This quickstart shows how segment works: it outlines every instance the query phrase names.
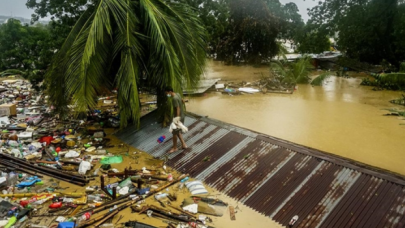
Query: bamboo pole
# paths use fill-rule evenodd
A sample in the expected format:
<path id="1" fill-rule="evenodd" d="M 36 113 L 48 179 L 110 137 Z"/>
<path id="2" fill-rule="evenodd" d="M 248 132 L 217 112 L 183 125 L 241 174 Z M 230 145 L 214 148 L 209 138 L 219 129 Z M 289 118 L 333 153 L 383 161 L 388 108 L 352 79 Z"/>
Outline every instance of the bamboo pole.
<path id="1" fill-rule="evenodd" d="M 119 211 L 117 210 L 115 211 L 114 211 L 110 214 L 106 216 L 101 220 L 95 223 L 94 226 L 97 227 L 98 227 L 103 223 L 110 218 L 114 217 Z"/>
<path id="2" fill-rule="evenodd" d="M 24 193 L 6 194 L 0 194 L 0 197 L 6 197 L 17 198 L 32 197 L 38 195 L 51 194 L 55 194 L 56 196 L 60 196 L 62 195 L 74 198 L 79 198 L 86 195 L 85 193 L 70 193 L 58 192 L 55 192 L 51 193 Z"/>
<path id="3" fill-rule="evenodd" d="M 27 170 L 25 169 L 12 164 L 13 163 L 6 162 L 8 161 L 2 160 L 0 158 L 0 164 L 6 165 L 7 167 L 14 168 L 14 169 L 25 173 L 30 175 L 40 177 L 38 178 L 43 178 L 43 176 L 36 173 L 34 173 L 29 170 Z"/>
<path id="4" fill-rule="evenodd" d="M 187 177 L 188 175 L 183 174 L 175 180 L 157 189 L 150 191 L 144 198 L 140 197 L 139 197 L 135 200 L 134 200 L 127 202 L 126 198 L 124 202 L 121 203 L 125 203 L 124 204 L 116 209 L 117 212 L 122 210 L 132 205 L 133 205 L 139 201 L 149 197 L 163 190 L 168 187 L 177 183 L 181 180 Z M 87 222 L 82 225 L 78 226 L 78 228 L 85 226 L 92 225 L 96 221 L 90 220 L 92 221 Z M 109 207 L 105 206 L 102 209 L 98 211 L 95 210 L 91 213 L 94 214 L 103 211 Z"/>
<path id="5" fill-rule="evenodd" d="M 170 207 L 173 209 L 174 209 L 185 214 L 190 216 L 194 218 L 197 218 L 197 216 L 193 214 L 183 210 L 183 209 L 178 208 L 171 205 L 167 205 Z"/>
<path id="6" fill-rule="evenodd" d="M 66 174 L 57 170 L 50 168 L 37 166 L 33 166 L 33 164 L 17 158 L 4 154 L 0 154 L 0 157 L 25 168 L 27 169 L 34 170 L 43 174 L 48 175 L 53 174 L 57 178 L 61 176 L 65 178 L 69 179 L 73 181 L 77 181 L 87 183 L 87 180 L 82 177 L 84 176 L 78 175 L 74 175 Z"/>

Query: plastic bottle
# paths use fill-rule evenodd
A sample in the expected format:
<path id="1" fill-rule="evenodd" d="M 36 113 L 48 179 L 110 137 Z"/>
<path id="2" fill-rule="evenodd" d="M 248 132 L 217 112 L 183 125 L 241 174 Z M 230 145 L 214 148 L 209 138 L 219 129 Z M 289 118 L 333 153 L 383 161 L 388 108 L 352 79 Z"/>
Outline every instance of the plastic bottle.
<path id="1" fill-rule="evenodd" d="M 16 222 L 17 220 L 15 216 L 12 216 L 7 224 L 4 228 L 9 228 L 13 226 Z"/>
<path id="2" fill-rule="evenodd" d="M 86 212 L 86 213 L 82 215 L 79 219 L 81 220 L 79 221 L 84 221 L 89 220 L 92 214 L 91 212 Z"/>
<path id="3" fill-rule="evenodd" d="M 10 186 L 14 186 L 17 181 L 18 176 L 14 172 L 10 172 L 7 179 L 7 185 Z"/>
<path id="4" fill-rule="evenodd" d="M 166 193 L 162 193 L 164 194 L 156 194 L 155 197 L 156 200 L 160 200 L 166 198 L 168 194 Z"/>
<path id="5" fill-rule="evenodd" d="M 157 139 L 158 144 L 159 143 L 165 142 L 164 141 L 166 138 L 164 135 L 160 137 Z"/>
<path id="6" fill-rule="evenodd" d="M 56 203 L 52 203 L 49 207 L 50 208 L 58 208 L 62 207 L 62 202 L 54 202 Z"/>
<path id="7" fill-rule="evenodd" d="M 18 142 L 13 140 L 9 140 L 11 141 L 8 141 L 8 145 L 12 147 L 17 147 L 18 146 Z"/>
<path id="8" fill-rule="evenodd" d="M 35 146 L 31 145 L 29 145 L 29 150 L 32 154 L 32 152 L 36 152 L 37 150 L 37 148 Z"/>
<path id="9" fill-rule="evenodd" d="M 186 177 L 179 182 L 183 183 L 185 182 L 190 179 L 189 178 L 189 177 Z"/>
<path id="10" fill-rule="evenodd" d="M 99 150 L 97 150 L 96 153 L 98 155 L 103 155 L 108 154 L 108 151 L 103 149 Z"/>
<path id="11" fill-rule="evenodd" d="M 88 204 L 89 207 L 93 208 L 101 206 L 103 203 L 101 202 L 94 202 L 96 203 L 92 203 Z"/>
<path id="12" fill-rule="evenodd" d="M 117 205 L 113 205 L 115 206 L 112 208 L 110 208 L 109 212 L 110 210 L 110 212 L 117 209 L 118 208 Z"/>
<path id="13" fill-rule="evenodd" d="M 109 224 L 104 224 L 98 227 L 105 228 L 114 228 L 114 225 L 111 223 L 107 223 Z"/>
<path id="14" fill-rule="evenodd" d="M 73 198 L 65 198 L 67 197 L 63 198 L 63 202 L 66 203 L 72 203 L 73 202 Z"/>
<path id="15" fill-rule="evenodd" d="M 40 205 L 49 200 L 53 198 L 53 196 L 49 196 L 47 197 L 46 197 L 42 199 L 36 201 L 31 204 L 37 205 Z"/>
<path id="16" fill-rule="evenodd" d="M 173 176 L 170 172 L 167 177 L 167 179 L 169 182 L 173 181 Z"/>
<path id="17" fill-rule="evenodd" d="M 88 195 L 87 199 L 91 201 L 102 201 L 102 198 L 100 196 L 92 195 Z"/>

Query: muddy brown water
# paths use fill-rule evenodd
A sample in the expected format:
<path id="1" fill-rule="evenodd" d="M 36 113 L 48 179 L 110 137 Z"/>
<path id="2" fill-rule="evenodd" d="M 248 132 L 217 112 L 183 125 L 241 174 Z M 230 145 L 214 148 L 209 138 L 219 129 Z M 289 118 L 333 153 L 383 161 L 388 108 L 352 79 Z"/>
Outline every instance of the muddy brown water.
<path id="1" fill-rule="evenodd" d="M 324 86 L 299 85 L 297 90 L 292 95 L 282 94 L 247 94 L 239 96 L 224 95 L 218 92 L 211 92 L 199 97 L 192 97 L 187 105 L 188 111 L 236 125 L 276 137 L 331 153 L 394 172 L 405 175 L 405 168 L 402 163 L 405 159 L 405 125 L 405 121 L 398 117 L 388 117 L 383 115 L 388 113 L 386 109 L 395 108 L 400 110 L 402 106 L 392 105 L 389 101 L 400 97 L 402 92 L 384 91 L 373 91 L 371 87 L 360 86 L 361 78 L 364 74 L 352 74 L 353 78 L 345 78 L 331 77 L 325 81 Z M 225 82 L 237 82 L 243 81 L 251 82 L 260 78 L 260 73 L 267 73 L 270 68 L 266 67 L 255 68 L 250 66 L 226 66 L 218 62 L 208 62 L 205 78 L 220 78 Z M 321 73 L 314 71 L 314 75 Z"/>

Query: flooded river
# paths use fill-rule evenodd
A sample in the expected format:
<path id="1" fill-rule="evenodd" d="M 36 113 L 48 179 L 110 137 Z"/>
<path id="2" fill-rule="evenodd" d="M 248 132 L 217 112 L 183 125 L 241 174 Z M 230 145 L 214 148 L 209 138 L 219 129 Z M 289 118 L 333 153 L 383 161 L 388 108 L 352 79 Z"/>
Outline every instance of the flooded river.
<path id="1" fill-rule="evenodd" d="M 313 87 L 309 85 L 299 85 L 298 90 L 291 95 L 281 94 L 259 94 L 235 96 L 224 95 L 218 92 L 208 93 L 200 97 L 193 97 L 187 105 L 187 110 L 202 115 L 293 142 L 321 150 L 405 175 L 405 130 L 405 121 L 398 117 L 382 116 L 388 112 L 384 109 L 401 107 L 389 103 L 389 101 L 401 97 L 401 92 L 383 91 L 373 91 L 371 87 L 360 86 L 361 78 L 344 78 L 330 77 L 322 87 Z M 218 62 L 210 62 L 207 69 L 206 78 L 220 78 L 224 81 L 231 81 L 238 82 L 242 80 L 249 82 L 260 78 L 260 72 L 267 73 L 268 67 L 257 68 L 246 66 L 225 66 Z"/>

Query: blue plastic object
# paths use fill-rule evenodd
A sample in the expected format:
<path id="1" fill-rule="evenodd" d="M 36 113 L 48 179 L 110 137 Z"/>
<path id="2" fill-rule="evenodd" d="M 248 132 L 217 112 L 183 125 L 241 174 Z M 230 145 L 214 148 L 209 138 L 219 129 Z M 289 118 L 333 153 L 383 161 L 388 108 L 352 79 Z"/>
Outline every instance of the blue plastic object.
<path id="1" fill-rule="evenodd" d="M 150 188 L 145 188 L 143 189 L 137 189 L 136 192 L 137 194 L 142 195 L 146 194 L 146 192 L 150 191 Z"/>
<path id="2" fill-rule="evenodd" d="M 27 178 L 27 181 L 21 182 L 17 185 L 15 186 L 19 188 L 27 187 L 31 186 L 38 182 L 41 182 L 41 179 L 38 179 L 36 176 L 34 177 Z"/>
<path id="3" fill-rule="evenodd" d="M 183 183 L 187 181 L 188 179 L 189 181 L 189 177 L 187 177 L 183 179 L 179 182 Z"/>
<path id="4" fill-rule="evenodd" d="M 157 141 L 159 143 L 165 142 L 164 141 L 166 137 L 164 135 L 160 137 L 159 137 Z"/>
<path id="5" fill-rule="evenodd" d="M 74 228 L 74 222 L 62 222 L 60 223 L 59 223 L 57 228 Z"/>

